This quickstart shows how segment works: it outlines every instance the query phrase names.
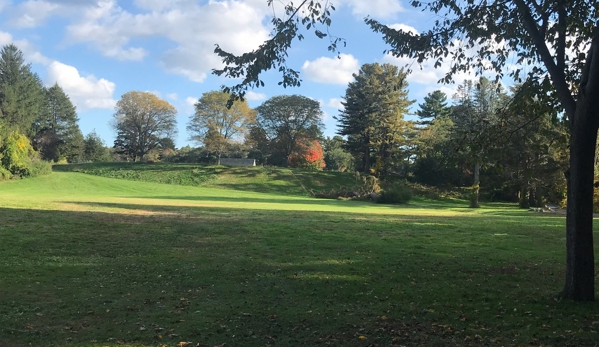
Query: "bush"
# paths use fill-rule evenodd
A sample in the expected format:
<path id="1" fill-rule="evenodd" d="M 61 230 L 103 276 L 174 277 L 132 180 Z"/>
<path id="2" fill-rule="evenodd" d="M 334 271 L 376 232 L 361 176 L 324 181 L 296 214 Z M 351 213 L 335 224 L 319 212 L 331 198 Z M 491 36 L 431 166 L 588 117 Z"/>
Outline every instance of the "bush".
<path id="1" fill-rule="evenodd" d="M 1 166 L 0 167 L 0 181 L 2 181 L 9 180 L 11 177 L 12 176 L 10 172 Z"/>
<path id="2" fill-rule="evenodd" d="M 388 204 L 406 204 L 411 200 L 412 196 L 412 191 L 410 187 L 404 182 L 395 182 L 384 188 L 377 201 L 377 203 Z"/>
<path id="3" fill-rule="evenodd" d="M 31 157 L 34 156 L 35 152 L 32 147 L 28 138 L 24 135 L 14 131 L 8 135 L 0 148 L 0 164 L 13 175 L 22 177 L 26 177 L 30 175 L 30 169 Z"/>
<path id="4" fill-rule="evenodd" d="M 52 173 L 52 165 L 50 162 L 44 161 L 40 159 L 35 159 L 30 163 L 29 170 L 29 176 L 31 177 L 35 177 Z"/>

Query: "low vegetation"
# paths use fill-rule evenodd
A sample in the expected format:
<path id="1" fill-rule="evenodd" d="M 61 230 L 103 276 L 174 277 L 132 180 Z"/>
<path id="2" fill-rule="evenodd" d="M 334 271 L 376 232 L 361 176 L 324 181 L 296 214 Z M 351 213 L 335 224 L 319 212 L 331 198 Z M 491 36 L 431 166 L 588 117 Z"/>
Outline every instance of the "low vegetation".
<path id="1" fill-rule="evenodd" d="M 363 202 L 316 199 L 300 194 L 281 194 L 284 188 L 244 187 L 241 178 L 223 190 L 214 166 L 211 178 L 200 187 L 121 180 L 73 172 L 58 172 L 36 178 L 1 183 L 0 218 L 0 333 L 0 346 L 132 346 L 385 346 L 418 345 L 441 346 L 595 346 L 599 323 L 599 306 L 554 300 L 564 275 L 564 217 L 545 214 L 534 214 L 506 204 L 482 204 L 481 209 L 468 209 L 466 200 L 414 198 L 409 205 L 393 206 Z"/>

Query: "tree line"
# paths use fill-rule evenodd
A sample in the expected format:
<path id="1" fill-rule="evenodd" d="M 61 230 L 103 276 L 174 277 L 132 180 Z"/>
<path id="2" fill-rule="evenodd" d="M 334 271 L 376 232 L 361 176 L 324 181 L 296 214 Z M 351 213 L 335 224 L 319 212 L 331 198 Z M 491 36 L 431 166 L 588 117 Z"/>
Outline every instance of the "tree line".
<path id="1" fill-rule="evenodd" d="M 99 136 L 93 132 L 84 137 L 79 127 L 76 109 L 61 87 L 57 84 L 46 88 L 37 74 L 31 71 L 31 66 L 25 62 L 22 52 L 13 43 L 2 47 L 0 51 L 0 179 L 29 176 L 50 171 L 49 162 L 74 162 L 94 160 L 109 160 L 109 153 Z"/>
<path id="2" fill-rule="evenodd" d="M 562 200 L 565 192 L 565 180 L 561 173 L 567 165 L 567 128 L 553 107 L 538 100 L 532 86 L 518 85 L 508 92 L 498 84 L 483 77 L 476 81 L 467 81 L 458 86 L 456 95 L 448 96 L 438 90 L 428 94 L 415 112 L 419 121 L 405 120 L 414 101 L 409 99 L 406 71 L 390 64 L 364 64 L 348 85 L 337 119 L 337 136 L 324 138 L 323 133 L 322 112 L 318 101 L 299 95 L 275 95 L 253 110 L 244 100 L 236 100 L 229 105 L 230 95 L 219 91 L 205 92 L 194 106 L 195 110 L 187 125 L 189 136 L 198 146 L 176 149 L 173 139 L 176 133 L 176 108 L 152 93 L 135 91 L 125 93 L 117 103 L 112 123 L 117 138 L 109 150 L 95 131 L 84 137 L 79 129 L 76 108 L 59 85 L 45 86 L 24 60 L 22 52 L 15 45 L 6 45 L 0 53 L 0 158 L 2 177 L 29 176 L 42 161 L 59 162 L 164 160 L 169 161 L 218 163 L 221 157 L 254 158 L 259 164 L 357 172 L 382 178 L 399 178 L 439 188 L 470 187 L 471 205 L 476 208 L 480 192 L 489 198 L 519 201 L 523 208 Z"/>
<path id="3" fill-rule="evenodd" d="M 449 96 L 439 90 L 429 93 L 414 113 L 418 120 L 406 120 L 415 101 L 408 98 L 407 73 L 393 64 L 364 64 L 348 85 L 337 119 L 337 136 L 324 138 L 323 133 L 322 112 L 318 101 L 299 95 L 276 95 L 252 110 L 244 99 L 230 102 L 230 94 L 219 91 L 205 92 L 194 105 L 195 111 L 188 121 L 187 131 L 197 147 L 186 146 L 176 150 L 172 138 L 176 131 L 175 108 L 150 92 L 128 92 L 117 104 L 112 127 L 118 132 L 113 150 L 127 160 L 163 160 L 168 161 L 218 163 L 221 157 L 254 158 L 259 164 L 343 171 L 354 171 L 384 179 L 403 179 L 448 190 L 458 187 L 468 187 L 466 194 L 471 200 L 471 207 L 478 207 L 480 193 L 489 199 L 518 201 L 522 207 L 541 206 L 548 202 L 560 203 L 565 197 L 565 179 L 562 173 L 567 165 L 567 125 L 554 108 L 535 97 L 537 91 L 530 85 L 517 85 L 507 91 L 498 83 L 483 77 L 475 81 L 468 80 L 458 86 L 455 95 Z"/>

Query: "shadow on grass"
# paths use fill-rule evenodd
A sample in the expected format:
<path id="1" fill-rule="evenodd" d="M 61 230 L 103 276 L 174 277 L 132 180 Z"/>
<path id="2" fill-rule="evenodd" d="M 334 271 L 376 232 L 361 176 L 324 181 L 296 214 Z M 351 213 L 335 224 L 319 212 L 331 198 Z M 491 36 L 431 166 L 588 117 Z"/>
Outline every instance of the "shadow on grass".
<path id="1" fill-rule="evenodd" d="M 137 346 L 176 345 L 183 340 L 204 345 L 259 346 L 271 345 L 294 346 L 366 346 L 360 336 L 383 345 L 418 341 L 426 346 L 434 338 L 439 346 L 499 346 L 508 341 L 524 345 L 533 339 L 540 344 L 591 346 L 595 342 L 592 329 L 598 304 L 580 305 L 546 299 L 555 292 L 563 274 L 560 266 L 563 256 L 561 228 L 549 227 L 540 233 L 538 220 L 522 221 L 521 228 L 514 230 L 510 219 L 497 215 L 490 224 L 470 216 L 433 216 L 351 215 L 342 212 L 262 211 L 215 207 L 121 204 L 72 201 L 85 211 L 49 211 L 0 208 L 0 260 L 0 346 L 99 346 L 112 345 Z M 131 212 L 92 211 L 88 208 L 121 209 Z M 463 336 L 476 336 L 481 339 L 470 343 Z M 584 333 L 551 333 L 556 330 L 577 332 L 582 328 Z M 546 330 L 542 324 L 550 324 L 552 329 Z M 520 238 L 507 237 L 519 232 Z"/>

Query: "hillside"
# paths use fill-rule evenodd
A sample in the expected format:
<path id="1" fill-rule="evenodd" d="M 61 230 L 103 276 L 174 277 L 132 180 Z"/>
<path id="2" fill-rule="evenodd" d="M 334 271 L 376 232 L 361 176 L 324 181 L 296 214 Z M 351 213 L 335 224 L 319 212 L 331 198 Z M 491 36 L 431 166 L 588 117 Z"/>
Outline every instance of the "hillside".
<path id="1" fill-rule="evenodd" d="M 77 172 L 110 178 L 181 185 L 231 189 L 267 193 L 279 193 L 288 195 L 309 196 L 310 189 L 315 192 L 334 189 L 355 187 L 358 183 L 352 174 L 347 173 L 324 171 L 309 171 L 297 169 L 273 167 L 232 167 L 196 164 L 149 163 L 88 163 L 84 164 L 54 165 L 54 171 L 63 172 Z"/>

